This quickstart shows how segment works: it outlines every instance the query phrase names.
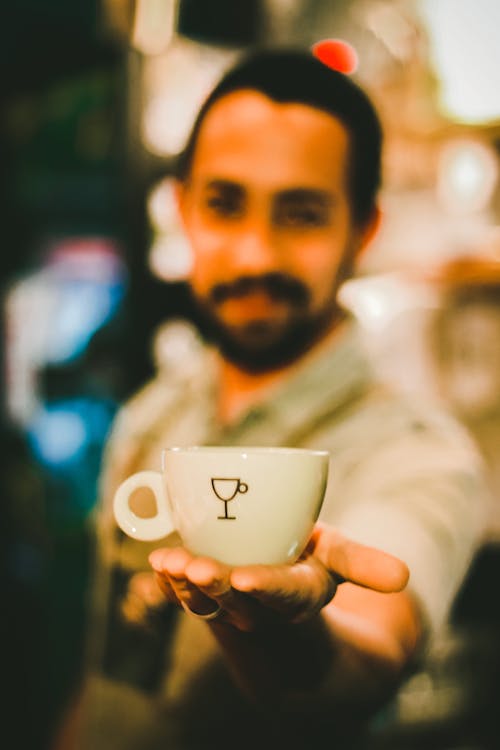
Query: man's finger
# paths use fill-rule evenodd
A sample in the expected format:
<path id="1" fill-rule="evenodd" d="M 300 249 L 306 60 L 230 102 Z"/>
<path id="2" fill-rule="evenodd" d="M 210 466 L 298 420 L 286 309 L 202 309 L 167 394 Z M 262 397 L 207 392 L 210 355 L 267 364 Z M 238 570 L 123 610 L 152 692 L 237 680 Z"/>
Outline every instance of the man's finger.
<path id="1" fill-rule="evenodd" d="M 240 630 L 249 631 L 254 629 L 259 619 L 259 614 L 250 598 L 231 587 L 231 568 L 211 558 L 196 558 L 187 567 L 186 574 L 191 582 L 201 591 L 221 606 L 226 612 L 230 621 Z"/>
<path id="2" fill-rule="evenodd" d="M 198 614 L 204 615 L 214 611 L 214 602 L 189 580 L 186 571 L 193 558 L 184 548 L 178 547 L 177 548 L 156 550 L 150 555 L 149 560 L 158 577 L 166 592 L 171 589 L 179 603 Z"/>
<path id="3" fill-rule="evenodd" d="M 263 604 L 295 621 L 307 618 L 319 612 L 331 599 L 335 592 L 337 584 L 335 580 L 319 561 L 310 556 L 294 565 L 270 566 L 251 566 L 238 568 L 233 571 L 231 578 L 231 583 L 235 589 L 250 594 Z"/>
<path id="4" fill-rule="evenodd" d="M 312 552 L 323 564 L 326 568 L 347 581 L 385 593 L 395 592 L 403 590 L 408 582 L 409 572 L 407 565 L 399 559 L 385 552 L 348 539 L 333 529 L 326 527 L 319 527 L 313 536 L 312 543 Z"/>

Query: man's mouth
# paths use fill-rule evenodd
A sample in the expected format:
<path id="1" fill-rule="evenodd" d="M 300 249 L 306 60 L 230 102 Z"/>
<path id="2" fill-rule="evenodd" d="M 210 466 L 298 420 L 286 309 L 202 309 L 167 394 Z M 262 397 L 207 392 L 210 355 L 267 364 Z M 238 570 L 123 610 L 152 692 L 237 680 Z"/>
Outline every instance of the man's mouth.
<path id="1" fill-rule="evenodd" d="M 217 284 L 212 290 L 210 296 L 211 301 L 217 305 L 233 300 L 244 300 L 246 305 L 255 306 L 256 308 L 278 302 L 290 304 L 299 307 L 306 307 L 310 298 L 309 290 L 303 283 L 292 277 L 281 273 L 271 273 L 259 276 L 242 276 L 234 281 Z"/>
<path id="2" fill-rule="evenodd" d="M 282 299 L 276 299 L 265 292 L 256 290 L 246 294 L 237 296 L 227 297 L 224 302 L 218 303 L 218 309 L 225 319 L 230 320 L 234 325 L 242 324 L 248 321 L 266 320 L 270 320 L 279 318 L 290 309 L 290 305 L 289 301 Z"/>

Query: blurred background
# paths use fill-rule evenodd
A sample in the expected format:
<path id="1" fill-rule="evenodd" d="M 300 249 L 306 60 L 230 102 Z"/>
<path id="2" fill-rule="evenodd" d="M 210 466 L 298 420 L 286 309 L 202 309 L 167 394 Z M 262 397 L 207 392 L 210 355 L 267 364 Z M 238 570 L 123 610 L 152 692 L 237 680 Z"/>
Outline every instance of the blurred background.
<path id="1" fill-rule="evenodd" d="M 172 203 L 172 169 L 199 104 L 220 73 L 245 51 L 257 45 L 309 46 L 323 37 L 340 37 L 354 45 L 360 59 L 354 77 L 368 90 L 379 109 L 386 133 L 382 231 L 355 278 L 342 288 L 342 302 L 357 316 L 366 334 L 366 345 L 380 376 L 402 389 L 448 404 L 472 431 L 487 461 L 493 499 L 489 533 L 454 608 L 453 620 L 428 667 L 410 680 L 380 741 L 381 748 L 498 748 L 498 718 L 493 699 L 498 687 L 500 605 L 495 593 L 500 566 L 500 192 L 498 177 L 500 148 L 500 4 L 495 0 L 115 0 L 15 0 L 0 9 L 0 152 L 2 356 L 2 462 L 1 569 L 4 597 L 1 619 L 6 695 L 1 724 L 17 738 L 12 748 L 48 748 L 57 722 L 76 685 L 82 662 L 92 542 L 89 520 L 95 507 L 102 451 L 116 410 L 156 369 L 186 367 L 196 345 L 185 281 L 191 261 Z"/>

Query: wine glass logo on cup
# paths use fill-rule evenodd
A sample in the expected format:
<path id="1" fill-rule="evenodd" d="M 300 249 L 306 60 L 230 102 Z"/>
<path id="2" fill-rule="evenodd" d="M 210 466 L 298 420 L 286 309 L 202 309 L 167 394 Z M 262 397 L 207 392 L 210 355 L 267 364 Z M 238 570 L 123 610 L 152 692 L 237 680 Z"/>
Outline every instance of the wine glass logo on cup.
<path id="1" fill-rule="evenodd" d="M 238 493 L 245 494 L 248 490 L 248 484 L 244 483 L 238 478 L 230 478 L 216 477 L 211 479 L 212 488 L 218 499 L 224 502 L 224 516 L 217 516 L 218 519 L 225 520 L 236 520 L 236 516 L 232 516 L 228 515 L 228 503 L 235 498 Z"/>

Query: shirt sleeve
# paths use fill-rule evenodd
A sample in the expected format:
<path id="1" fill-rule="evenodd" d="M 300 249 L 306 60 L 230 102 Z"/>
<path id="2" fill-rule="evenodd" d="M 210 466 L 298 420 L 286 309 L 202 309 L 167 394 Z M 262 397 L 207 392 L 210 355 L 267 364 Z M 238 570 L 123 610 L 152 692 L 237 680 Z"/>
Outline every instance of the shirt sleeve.
<path id="1" fill-rule="evenodd" d="M 418 422 L 397 430 L 391 435 L 383 435 L 378 445 L 373 445 L 343 472 L 340 467 L 332 489 L 340 499 L 330 503 L 336 525 L 344 534 L 365 544 L 385 550 L 405 561 L 410 569 L 409 587 L 420 604 L 427 625 L 432 632 L 441 627 L 447 618 L 451 606 L 485 530 L 490 499 L 488 493 L 480 459 L 472 443 L 458 427 L 449 422 L 444 426 Z M 334 459 L 332 474 L 336 476 Z"/>

